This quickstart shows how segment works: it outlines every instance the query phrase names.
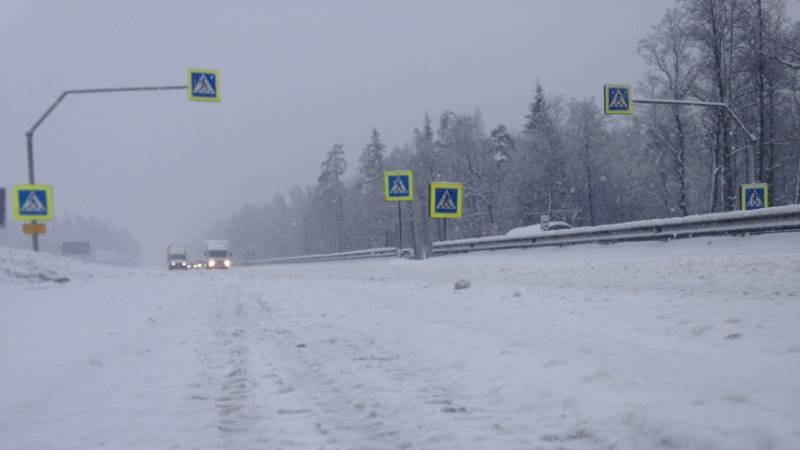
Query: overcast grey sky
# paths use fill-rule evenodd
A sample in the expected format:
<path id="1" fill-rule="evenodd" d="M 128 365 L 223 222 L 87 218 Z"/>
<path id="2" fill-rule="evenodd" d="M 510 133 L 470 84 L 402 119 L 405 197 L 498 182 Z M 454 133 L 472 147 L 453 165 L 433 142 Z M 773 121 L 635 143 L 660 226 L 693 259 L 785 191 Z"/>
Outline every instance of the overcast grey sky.
<path id="1" fill-rule="evenodd" d="M 185 84 L 187 67 L 219 69 L 223 100 L 220 104 L 189 102 L 185 91 L 69 96 L 35 133 L 37 181 L 54 185 L 56 215 L 70 212 L 99 217 L 130 230 L 143 246 L 148 263 L 161 263 L 164 245 L 192 238 L 211 222 L 229 216 L 245 202 L 261 203 L 297 184 L 306 185 L 315 181 L 324 154 L 335 141 L 344 144 L 352 168 L 374 125 L 390 149 L 407 141 L 427 110 L 434 119 L 445 109 L 460 112 L 481 109 L 488 127 L 501 123 L 518 130 L 538 77 L 549 95 L 599 99 L 603 82 L 639 82 L 645 69 L 635 45 L 675 2 L 665 0 L 387 1 L 60 1 L 0 0 L 0 187 L 27 182 L 24 133 L 64 89 Z M 0 232 L 20 232 L 17 223 Z"/>

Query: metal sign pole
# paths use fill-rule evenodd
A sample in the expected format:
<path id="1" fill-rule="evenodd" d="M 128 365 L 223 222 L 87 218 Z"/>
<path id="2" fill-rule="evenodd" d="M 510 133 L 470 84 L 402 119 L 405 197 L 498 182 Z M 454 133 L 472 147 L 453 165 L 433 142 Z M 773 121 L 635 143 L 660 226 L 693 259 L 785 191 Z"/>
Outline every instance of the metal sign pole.
<path id="1" fill-rule="evenodd" d="M 402 209 L 401 211 L 402 202 L 397 202 L 398 210 L 398 223 L 399 227 L 398 238 L 398 255 L 401 254 L 402 250 Z"/>
<path id="2" fill-rule="evenodd" d="M 6 192 L 5 188 L 0 187 L 0 228 L 5 228 L 6 224 Z"/>
<path id="3" fill-rule="evenodd" d="M 28 180 L 31 185 L 35 184 L 33 153 L 33 131 L 26 132 L 28 168 Z M 39 250 L 39 244 L 38 233 L 34 233 L 31 235 L 32 239 L 32 247 L 33 251 L 38 252 Z M 49 113 L 55 106 L 54 104 L 48 112 Z M 36 221 L 31 222 L 35 227 Z M 60 97 L 58 101 L 59 101 L 64 97 Z"/>

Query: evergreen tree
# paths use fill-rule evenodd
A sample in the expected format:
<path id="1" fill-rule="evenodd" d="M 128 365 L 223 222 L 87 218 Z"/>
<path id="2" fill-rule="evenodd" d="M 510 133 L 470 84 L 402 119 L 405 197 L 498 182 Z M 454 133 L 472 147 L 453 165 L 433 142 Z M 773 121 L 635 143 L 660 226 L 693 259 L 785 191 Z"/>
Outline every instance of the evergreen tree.
<path id="1" fill-rule="evenodd" d="M 317 223 L 324 224 L 322 228 L 322 235 L 327 237 L 323 245 L 323 251 L 342 251 L 346 248 L 345 221 L 344 213 L 345 207 L 345 188 L 343 177 L 347 167 L 342 144 L 334 144 L 327 154 L 325 159 L 321 164 L 321 172 L 318 178 L 317 193 L 320 207 L 317 211 Z M 336 219 L 332 222 L 325 219 L 331 215 Z"/>
<path id="2" fill-rule="evenodd" d="M 373 126 L 370 141 L 364 148 L 359 158 L 359 183 L 363 188 L 372 190 L 382 185 L 383 181 L 384 164 L 385 156 L 385 145 L 382 143 L 379 132 Z"/>

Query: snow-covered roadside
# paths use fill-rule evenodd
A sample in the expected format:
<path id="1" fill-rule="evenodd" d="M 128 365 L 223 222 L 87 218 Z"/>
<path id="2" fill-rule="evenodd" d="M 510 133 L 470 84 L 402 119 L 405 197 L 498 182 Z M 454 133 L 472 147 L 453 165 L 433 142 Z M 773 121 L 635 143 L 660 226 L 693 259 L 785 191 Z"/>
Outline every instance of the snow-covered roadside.
<path id="1" fill-rule="evenodd" d="M 43 286 L 53 283 L 65 283 L 75 280 L 91 279 L 97 276 L 112 277 L 124 276 L 131 271 L 97 264 L 88 263 L 72 258 L 23 250 L 0 247 L 0 290 L 3 286 L 39 284 Z"/>
<path id="2" fill-rule="evenodd" d="M 12 448 L 355 448 L 486 449 L 799 448 L 800 439 L 800 240 L 795 233 L 743 238 L 721 238 L 511 251 L 437 258 L 424 261 L 378 260 L 241 268 L 225 272 L 134 272 L 125 277 L 95 277 L 42 290 L 34 285 L 0 286 L 0 441 Z M 459 278 L 470 280 L 473 287 L 455 291 L 452 284 Z"/>

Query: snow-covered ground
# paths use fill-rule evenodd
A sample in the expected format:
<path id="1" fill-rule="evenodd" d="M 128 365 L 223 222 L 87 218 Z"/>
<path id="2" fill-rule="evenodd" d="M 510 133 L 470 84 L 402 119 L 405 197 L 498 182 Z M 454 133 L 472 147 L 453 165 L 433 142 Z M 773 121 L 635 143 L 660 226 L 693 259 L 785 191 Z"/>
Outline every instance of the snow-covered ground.
<path id="1" fill-rule="evenodd" d="M 386 259 L 180 272 L 104 269 L 48 257 L 0 249 L 0 448 L 17 449 L 406 449 L 800 449 L 800 234 L 788 234 L 539 249 L 452 256 L 420 261 Z M 60 283 L 19 275 L 51 272 L 71 279 Z M 462 278 L 471 282 L 471 288 L 455 291 L 453 283 Z M 19 260 L 27 261 L 24 271 L 14 268 Z"/>

